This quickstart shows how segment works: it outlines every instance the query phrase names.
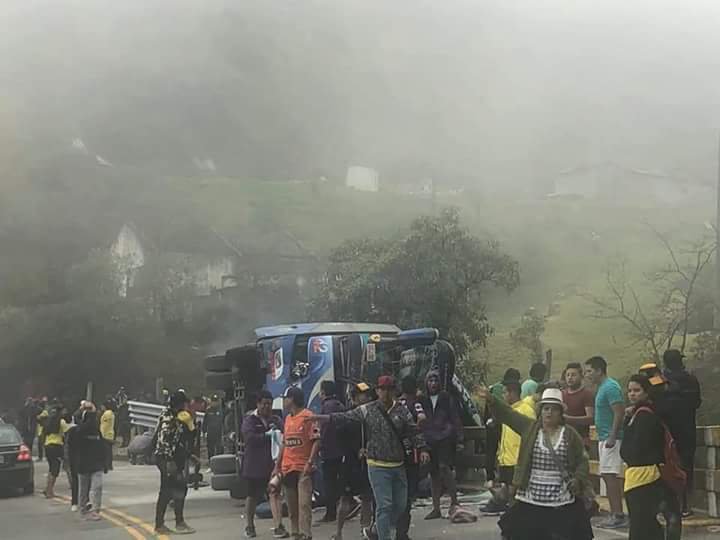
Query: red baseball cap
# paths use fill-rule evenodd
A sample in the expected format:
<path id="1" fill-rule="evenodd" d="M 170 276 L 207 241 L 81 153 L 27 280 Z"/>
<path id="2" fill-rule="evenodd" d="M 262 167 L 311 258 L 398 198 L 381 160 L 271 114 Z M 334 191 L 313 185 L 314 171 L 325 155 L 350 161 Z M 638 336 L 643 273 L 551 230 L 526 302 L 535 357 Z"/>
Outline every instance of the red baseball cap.
<path id="1" fill-rule="evenodd" d="M 396 383 L 395 378 L 389 375 L 384 375 L 379 377 L 377 385 L 378 388 L 396 388 Z"/>

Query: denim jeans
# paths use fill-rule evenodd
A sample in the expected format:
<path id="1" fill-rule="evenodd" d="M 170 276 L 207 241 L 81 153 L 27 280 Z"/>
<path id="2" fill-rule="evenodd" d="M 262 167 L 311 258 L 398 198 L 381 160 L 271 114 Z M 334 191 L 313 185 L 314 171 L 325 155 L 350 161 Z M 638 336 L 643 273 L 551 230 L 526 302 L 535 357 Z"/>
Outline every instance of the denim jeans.
<path id="1" fill-rule="evenodd" d="M 99 471 L 91 474 L 79 474 L 79 502 L 81 511 L 85 514 L 89 502 L 93 512 L 100 512 L 102 505 L 103 477 L 103 471 Z"/>
<path id="2" fill-rule="evenodd" d="M 380 467 L 368 465 L 368 475 L 374 495 L 376 504 L 376 524 L 378 536 L 378 540 L 392 540 L 394 530 L 407 505 L 407 495 L 408 485 L 405 467 Z"/>

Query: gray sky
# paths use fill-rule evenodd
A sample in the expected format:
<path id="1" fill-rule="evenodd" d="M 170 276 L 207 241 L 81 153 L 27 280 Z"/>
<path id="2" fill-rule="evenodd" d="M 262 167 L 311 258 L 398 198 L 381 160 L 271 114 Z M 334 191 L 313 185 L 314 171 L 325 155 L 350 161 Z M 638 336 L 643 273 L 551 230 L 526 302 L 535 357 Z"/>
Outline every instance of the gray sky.
<path id="1" fill-rule="evenodd" d="M 120 3 L 92 0 L 5 0 L 1 9 L 0 64 L 0 127 L 3 139 L 79 136 L 109 159 L 128 164 L 191 160 L 194 154 L 213 156 L 227 175 L 279 176 L 341 170 L 349 161 L 378 166 L 382 172 L 410 176 L 423 174 L 465 182 L 540 182 L 557 171 L 582 163 L 610 161 L 707 181 L 713 180 L 720 113 L 720 3 L 709 0 L 684 2 L 664 0 L 605 1 L 567 0 L 520 1 L 418 0 L 248 0 L 244 1 L 130 0 Z M 280 169 L 271 166 L 280 153 L 286 162 Z"/>

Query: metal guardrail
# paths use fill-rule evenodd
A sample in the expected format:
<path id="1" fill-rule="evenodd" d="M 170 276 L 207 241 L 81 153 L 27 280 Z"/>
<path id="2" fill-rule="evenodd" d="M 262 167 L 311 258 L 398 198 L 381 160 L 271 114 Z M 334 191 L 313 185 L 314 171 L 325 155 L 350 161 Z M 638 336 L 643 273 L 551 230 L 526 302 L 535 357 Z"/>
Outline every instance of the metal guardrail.
<path id="1" fill-rule="evenodd" d="M 152 429 L 156 429 L 159 416 L 166 407 L 162 405 L 137 401 L 128 401 L 129 413 L 132 426 L 142 427 Z M 202 422 L 205 414 L 200 412 L 195 415 L 197 422 Z"/>

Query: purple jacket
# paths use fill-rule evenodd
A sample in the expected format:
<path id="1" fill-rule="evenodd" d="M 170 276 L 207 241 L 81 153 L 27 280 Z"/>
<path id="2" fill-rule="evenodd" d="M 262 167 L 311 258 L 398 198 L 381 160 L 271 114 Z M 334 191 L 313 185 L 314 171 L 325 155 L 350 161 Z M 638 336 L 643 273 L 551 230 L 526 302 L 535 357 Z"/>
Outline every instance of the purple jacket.
<path id="1" fill-rule="evenodd" d="M 332 422 L 326 422 L 321 427 L 321 435 L 320 454 L 323 459 L 338 459 L 342 457 L 344 453 L 342 448 L 338 441 L 337 426 Z M 323 400 L 321 410 L 321 414 L 331 414 L 345 411 L 345 407 L 335 396 L 330 396 Z"/>
<path id="2" fill-rule="evenodd" d="M 462 421 L 459 414 L 458 406 L 454 398 L 447 391 L 441 391 L 438 395 L 436 406 L 434 408 L 430 396 L 424 395 L 419 399 L 427 418 L 425 422 L 420 426 L 427 442 L 429 443 L 441 441 L 452 437 L 459 442 L 463 440 L 463 432 Z"/>
<path id="3" fill-rule="evenodd" d="M 282 429 L 283 423 L 279 417 L 272 415 L 267 424 L 255 412 L 244 417 L 241 430 L 243 439 L 245 443 L 245 449 L 242 464 L 242 477 L 256 479 L 270 479 L 274 464 L 271 453 L 271 438 L 265 434 L 271 426 Z"/>

